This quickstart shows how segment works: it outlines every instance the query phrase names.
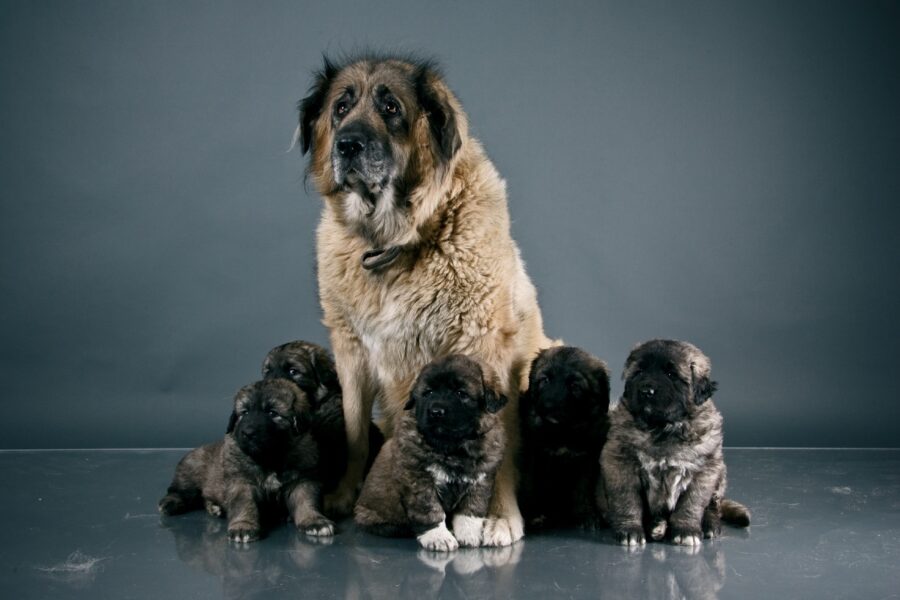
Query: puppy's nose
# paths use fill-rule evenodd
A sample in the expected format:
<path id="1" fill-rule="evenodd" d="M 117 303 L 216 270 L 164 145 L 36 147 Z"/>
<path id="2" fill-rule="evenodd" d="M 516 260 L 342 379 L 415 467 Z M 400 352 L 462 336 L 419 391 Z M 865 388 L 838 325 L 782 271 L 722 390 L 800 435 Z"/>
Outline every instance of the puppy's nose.
<path id="1" fill-rule="evenodd" d="M 339 154 L 345 158 L 353 158 L 361 153 L 365 147 L 366 140 L 361 133 L 346 133 L 339 138 L 336 145 Z"/>
<path id="2" fill-rule="evenodd" d="M 640 397 L 644 400 L 648 400 L 652 399 L 655 394 L 655 389 L 651 387 L 644 387 L 639 390 Z"/>
<path id="3" fill-rule="evenodd" d="M 446 409 L 443 407 L 431 407 L 428 412 L 430 417 L 433 418 L 439 419 L 443 418 L 446 414 Z"/>

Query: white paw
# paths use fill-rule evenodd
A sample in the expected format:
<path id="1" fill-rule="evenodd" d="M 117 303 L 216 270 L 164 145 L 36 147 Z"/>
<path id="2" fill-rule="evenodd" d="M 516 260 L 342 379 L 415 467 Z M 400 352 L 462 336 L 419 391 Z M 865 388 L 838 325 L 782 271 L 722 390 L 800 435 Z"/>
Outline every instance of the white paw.
<path id="1" fill-rule="evenodd" d="M 483 544 L 486 546 L 507 546 L 512 544 L 521 539 L 524 534 L 523 522 L 522 517 L 518 516 L 514 518 L 491 518 L 486 521 L 484 525 L 483 536 Z"/>
<path id="2" fill-rule="evenodd" d="M 677 534 L 673 536 L 672 540 L 674 544 L 684 546 L 701 546 L 701 536 L 696 534 Z"/>
<path id="3" fill-rule="evenodd" d="M 452 522 L 453 534 L 461 546 L 476 547 L 482 545 L 484 518 L 465 515 L 455 515 Z"/>
<path id="4" fill-rule="evenodd" d="M 303 532 L 308 535 L 325 537 L 334 536 L 335 532 L 334 523 L 322 521 L 314 524 L 303 529 Z"/>
<path id="5" fill-rule="evenodd" d="M 637 528 L 616 532 L 616 539 L 622 546 L 633 547 L 643 546 L 646 544 L 646 540 L 643 531 Z"/>
<path id="6" fill-rule="evenodd" d="M 419 543 L 424 549 L 441 552 L 447 552 L 456 550 L 459 546 L 458 541 L 447 528 L 445 522 L 442 521 L 439 525 L 425 532 L 417 537 Z"/>
<path id="7" fill-rule="evenodd" d="M 651 530 L 650 535 L 651 539 L 656 540 L 661 540 L 665 535 L 667 527 L 667 522 L 663 519 L 658 519 L 654 524 Z"/>
<path id="8" fill-rule="evenodd" d="M 205 503 L 205 508 L 208 514 L 215 517 L 221 517 L 223 514 L 223 510 L 220 506 L 216 504 L 211 501 L 207 500 Z"/>

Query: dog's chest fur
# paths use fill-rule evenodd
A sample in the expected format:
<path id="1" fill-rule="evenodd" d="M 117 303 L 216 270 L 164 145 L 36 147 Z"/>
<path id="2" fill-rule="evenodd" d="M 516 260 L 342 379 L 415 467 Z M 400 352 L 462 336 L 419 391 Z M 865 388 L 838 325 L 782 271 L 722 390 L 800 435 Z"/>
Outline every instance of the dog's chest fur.
<path id="1" fill-rule="evenodd" d="M 483 471 L 478 471 L 471 469 L 457 469 L 449 468 L 445 465 L 435 463 L 428 466 L 426 470 L 431 476 L 445 512 L 450 512 L 469 491 L 474 484 L 483 482 L 487 477 L 487 473 Z"/>

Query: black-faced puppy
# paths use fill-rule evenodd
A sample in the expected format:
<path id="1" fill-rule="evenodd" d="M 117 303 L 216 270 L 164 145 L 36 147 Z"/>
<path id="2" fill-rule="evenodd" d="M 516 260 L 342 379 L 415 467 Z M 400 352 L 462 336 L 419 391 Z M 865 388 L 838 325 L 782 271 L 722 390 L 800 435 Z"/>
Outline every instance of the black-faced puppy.
<path id="1" fill-rule="evenodd" d="M 298 340 L 283 344 L 270 350 L 263 362 L 262 373 L 264 379 L 282 378 L 293 381 L 304 391 L 311 404 L 311 431 L 317 443 L 320 455 L 320 469 L 322 477 L 323 492 L 327 493 L 335 489 L 346 471 L 348 454 L 341 388 L 333 359 L 325 349 L 313 343 Z M 370 423 L 368 438 L 370 463 L 374 460 L 383 442 L 383 435 L 374 423 Z"/>
<path id="2" fill-rule="evenodd" d="M 726 486 L 726 471 L 722 450 L 722 417 L 711 400 L 717 385 L 711 378 L 710 360 L 695 346 L 685 342 L 669 340 L 652 340 L 637 346 L 626 359 L 623 375 L 625 386 L 620 403 L 611 411 L 609 437 L 601 455 L 601 483 L 598 487 L 598 504 L 620 543 L 627 545 L 644 545 L 647 535 L 655 541 L 667 536 L 674 544 L 695 546 L 703 538 L 719 535 L 721 519 L 743 526 L 749 525 L 750 514 L 746 507 L 724 498 Z"/>
<path id="3" fill-rule="evenodd" d="M 599 457 L 607 435 L 610 382 L 608 368 L 604 362 L 579 348 L 563 346 L 540 351 L 531 366 L 528 389 L 520 398 L 522 445 L 520 504 L 527 525 L 554 527 L 576 526 L 595 527 L 601 522 L 595 499 L 599 470 Z"/>
<path id="4" fill-rule="evenodd" d="M 177 465 L 174 478 L 165 497 L 159 501 L 159 510 L 164 514 L 173 515 L 205 507 L 211 515 L 228 517 L 228 536 L 234 541 L 247 542 L 258 539 L 262 533 L 263 524 L 286 512 L 300 530 L 311 535 L 329 536 L 334 534 L 334 524 L 319 511 L 321 490 L 318 478 L 318 454 L 315 442 L 309 431 L 310 407 L 305 393 L 289 380 L 273 379 L 258 382 L 241 388 L 235 396 L 234 407 L 224 439 L 192 450 Z"/>
<path id="5" fill-rule="evenodd" d="M 506 403 L 506 397 L 496 391 L 499 386 L 493 374 L 487 373 L 479 363 L 463 355 L 452 355 L 428 364 L 416 380 L 405 408 L 395 425 L 395 435 L 385 443 L 366 480 L 355 508 L 355 521 L 366 530 L 382 535 L 416 535 L 420 545 L 428 550 L 449 551 L 460 546 L 478 546 L 483 544 L 482 527 L 489 505 L 497 469 L 503 456 L 505 437 L 497 413 Z M 448 530 L 448 518 L 453 531 Z"/>

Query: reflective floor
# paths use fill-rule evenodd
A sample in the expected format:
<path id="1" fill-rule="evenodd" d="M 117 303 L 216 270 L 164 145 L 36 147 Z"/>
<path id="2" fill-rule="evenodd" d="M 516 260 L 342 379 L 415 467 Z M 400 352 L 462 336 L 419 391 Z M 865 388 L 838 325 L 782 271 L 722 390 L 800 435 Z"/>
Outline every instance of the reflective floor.
<path id="1" fill-rule="evenodd" d="M 163 494 L 182 451 L 78 451 L 0 452 L 0 480 L 4 481 L 0 511 L 6 542 L 0 546 L 0 598 L 191 598 L 465 598 L 753 598 L 900 598 L 900 450 L 730 450 L 726 451 L 730 485 L 728 495 L 747 504 L 754 513 L 750 530 L 726 528 L 723 537 L 693 551 L 659 543 L 634 552 L 613 544 L 609 531 L 591 535 L 572 531 L 531 536 L 510 548 L 461 550 L 445 556 L 419 552 L 414 540 L 383 539 L 356 531 L 349 520 L 340 524 L 340 533 L 329 543 L 318 543 L 284 525 L 261 541 L 244 547 L 228 542 L 222 522 L 199 512 L 163 520 L 156 512 L 156 502 Z"/>

